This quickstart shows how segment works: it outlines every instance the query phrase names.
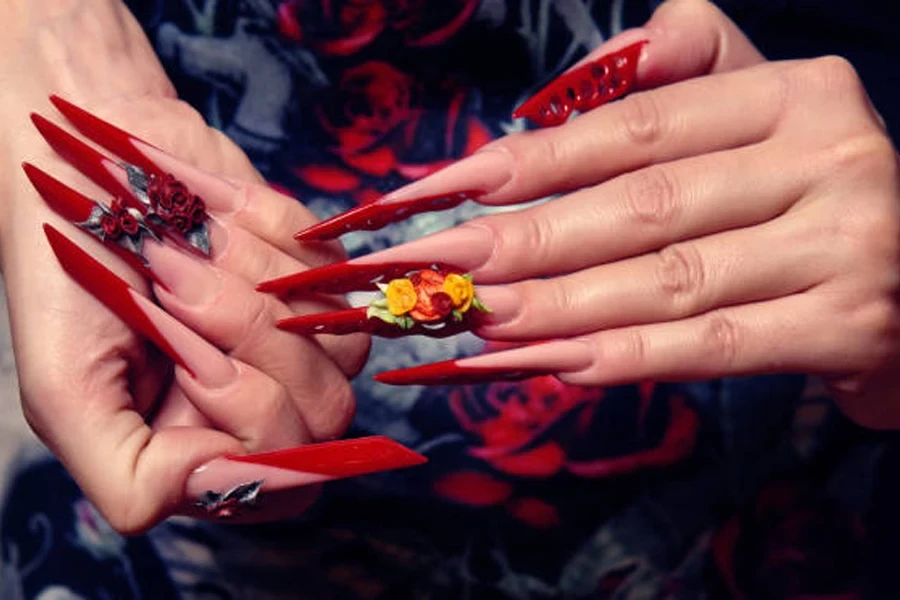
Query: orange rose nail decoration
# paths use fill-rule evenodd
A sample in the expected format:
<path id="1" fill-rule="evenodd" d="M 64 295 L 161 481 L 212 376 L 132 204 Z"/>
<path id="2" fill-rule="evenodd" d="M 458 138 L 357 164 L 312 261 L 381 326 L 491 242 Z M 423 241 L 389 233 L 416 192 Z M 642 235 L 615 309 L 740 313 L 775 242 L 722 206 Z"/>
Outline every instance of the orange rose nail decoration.
<path id="1" fill-rule="evenodd" d="M 377 318 L 406 330 L 412 329 L 417 323 L 426 323 L 436 327 L 450 320 L 461 323 L 472 308 L 482 312 L 489 312 L 488 308 L 476 297 L 472 276 L 455 273 L 445 273 L 430 269 L 422 269 L 409 274 L 407 277 L 394 279 L 385 284 L 381 283 L 377 284 L 383 295 L 373 301 L 368 305 L 367 318 Z"/>

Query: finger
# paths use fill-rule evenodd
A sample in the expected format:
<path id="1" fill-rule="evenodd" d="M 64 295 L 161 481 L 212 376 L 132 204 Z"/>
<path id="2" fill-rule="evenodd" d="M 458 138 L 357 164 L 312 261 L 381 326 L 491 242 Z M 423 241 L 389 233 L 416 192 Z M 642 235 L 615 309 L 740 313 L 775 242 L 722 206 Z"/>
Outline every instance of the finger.
<path id="1" fill-rule="evenodd" d="M 725 308 L 678 321 L 611 329 L 574 339 L 548 342 L 474 357 L 386 372 L 375 376 L 378 381 L 394 385 L 428 385 L 449 383 L 473 383 L 554 374 L 568 384 L 609 386 L 652 380 L 700 380 L 753 373 L 818 372 L 846 363 L 846 337 L 852 329 L 838 331 L 809 316 L 823 314 L 826 307 L 811 295 L 802 293 L 767 301 Z"/>
<path id="2" fill-rule="evenodd" d="M 58 213 L 74 222 L 109 246 L 132 267 L 149 278 L 156 280 L 156 274 L 146 266 L 145 249 L 158 245 L 152 228 L 137 210 L 121 207 L 116 201 L 112 207 L 91 200 L 40 170 L 26 163 L 23 167 L 30 180 L 46 202 Z M 229 222 L 210 221 L 206 226 L 213 243 L 212 261 L 251 282 L 272 273 L 281 273 L 298 269 L 297 261 Z M 325 349 L 348 374 L 356 374 L 365 358 L 366 346 L 358 340 L 325 339 Z M 329 305 L 327 298 L 321 297 L 317 302 L 297 301 L 292 303 L 292 308 L 301 312 L 320 308 L 323 302 Z M 331 306 L 343 306 L 343 301 L 333 299 Z M 124 218 L 129 219 L 133 230 L 124 225 Z M 113 222 L 114 228 L 107 227 L 106 219 Z"/>
<path id="3" fill-rule="evenodd" d="M 684 81 L 629 97 L 556 128 L 507 136 L 441 171 L 384 196 L 374 203 L 337 216 L 296 234 L 300 241 L 321 241 L 357 229 L 375 229 L 418 212 L 448 208 L 470 198 L 487 205 L 512 205 L 599 183 L 626 172 L 669 161 L 755 144 L 767 139 L 777 126 L 785 90 L 784 80 L 771 65 L 762 65 L 744 70 Z"/>
<path id="4" fill-rule="evenodd" d="M 825 326 L 824 317 L 814 317 L 822 314 L 823 304 L 809 294 L 798 294 L 769 301 L 720 309 L 679 321 L 607 330 L 588 336 L 582 340 L 591 347 L 594 358 L 592 365 L 577 372 L 560 374 L 560 379 L 574 385 L 616 385 L 620 383 L 653 380 L 699 380 L 753 374 L 819 372 L 845 360 L 846 341 L 835 335 L 835 328 Z"/>
<path id="5" fill-rule="evenodd" d="M 239 361 L 253 367 L 279 383 L 305 420 L 313 439 L 327 439 L 336 437 L 344 432 L 353 413 L 353 395 L 344 373 L 310 339 L 289 334 L 274 327 L 275 320 L 293 315 L 289 308 L 273 297 L 255 292 L 245 281 L 225 271 L 209 267 L 172 248 L 157 244 L 147 244 L 146 254 L 151 268 L 162 285 L 156 288 L 157 297 L 170 314 Z"/>
<path id="6" fill-rule="evenodd" d="M 338 287 L 357 270 L 360 279 L 373 280 L 380 274 L 395 273 L 394 265 L 441 263 L 453 266 L 452 270 L 472 273 L 479 285 L 555 275 L 658 250 L 670 244 L 726 230 L 752 226 L 777 217 L 808 189 L 825 167 L 781 168 L 795 156 L 792 148 L 770 143 L 690 158 L 650 167 L 530 208 L 482 218 L 427 237 L 351 260 L 339 266 L 327 266 L 261 284 L 262 289 L 284 293 L 291 290 L 309 291 L 312 286 L 332 285 L 321 280 L 326 277 Z"/>
<path id="7" fill-rule="evenodd" d="M 622 175 L 600 185 L 583 189 L 553 201 L 522 210 L 484 217 L 469 223 L 490 232 L 478 247 L 470 242 L 467 248 L 473 258 L 463 265 L 476 275 L 480 283 L 503 282 L 567 272 L 660 249 L 670 244 L 723 231 L 757 225 L 777 217 L 809 189 L 819 171 L 809 166 L 799 169 L 783 169 L 796 156 L 792 147 L 769 143 L 693 157 L 650 167 Z M 368 258 L 374 261 L 381 255 L 398 261 L 408 252 L 422 259 L 431 258 L 413 243 Z M 453 244 L 454 229 L 436 235 L 445 237 L 443 244 Z"/>
<path id="8" fill-rule="evenodd" d="M 491 308 L 490 324 L 479 330 L 479 335 L 491 339 L 544 339 L 573 336 L 612 328 L 682 319 L 718 308 L 783 297 L 808 289 L 828 278 L 836 268 L 828 259 L 831 250 L 823 242 L 806 244 L 802 226 L 793 219 L 722 233 L 668 246 L 661 251 L 584 270 L 554 278 L 530 280 L 505 286 L 479 287 L 479 294 L 485 304 Z"/>
<path id="9" fill-rule="evenodd" d="M 671 0 L 662 3 L 642 29 L 646 32 L 647 38 L 654 47 L 645 61 L 639 67 L 639 86 L 648 88 L 695 77 L 741 69 L 764 62 L 765 58 L 734 22 L 712 3 L 707 0 Z"/>
<path id="10" fill-rule="evenodd" d="M 210 229 L 213 248 L 211 265 L 240 277 L 250 287 L 259 282 L 304 270 L 305 266 L 233 223 L 225 221 L 211 224 Z M 352 338 L 327 336 L 315 339 L 326 354 L 349 376 L 356 375 L 367 357 L 368 345 L 365 339 L 358 336 Z M 348 307 L 343 297 L 317 295 L 313 296 L 297 296 L 285 300 L 291 313 L 300 315 Z"/>

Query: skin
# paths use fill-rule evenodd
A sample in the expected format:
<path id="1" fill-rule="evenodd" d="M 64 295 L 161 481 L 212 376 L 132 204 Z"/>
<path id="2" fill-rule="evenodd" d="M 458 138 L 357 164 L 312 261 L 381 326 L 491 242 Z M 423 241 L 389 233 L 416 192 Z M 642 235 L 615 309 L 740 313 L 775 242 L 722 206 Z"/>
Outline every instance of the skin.
<path id="1" fill-rule="evenodd" d="M 185 481 L 192 470 L 218 455 L 272 450 L 339 436 L 351 420 L 354 402 L 348 381 L 365 359 L 368 341 L 364 336 L 315 342 L 293 338 L 273 328 L 274 319 L 305 310 L 334 310 L 337 301 L 286 303 L 253 291 L 255 282 L 343 258 L 339 245 L 321 245 L 304 249 L 292 241 L 289 233 L 316 220 L 298 202 L 270 191 L 241 151 L 225 137 L 208 127 L 194 110 L 176 99 L 174 91 L 137 22 L 120 2 L 109 0 L 11 0 L 0 4 L 0 16 L 8 32 L 0 40 L 0 85 L 5 90 L 0 105 L 4 117 L 0 126 L 0 248 L 24 413 L 31 427 L 58 457 L 115 529 L 128 533 L 145 530 L 181 506 Z M 46 98 L 55 92 L 162 148 L 175 150 L 182 160 L 240 184 L 248 199 L 245 207 L 218 217 L 227 235 L 227 248 L 208 262 L 156 254 L 172 278 L 187 274 L 193 285 L 174 295 L 160 294 L 160 302 L 186 326 L 206 336 L 221 352 L 210 358 L 233 366 L 234 376 L 220 385 L 205 385 L 168 361 L 63 273 L 40 228 L 43 222 L 52 223 L 144 294 L 151 294 L 147 284 L 101 245 L 48 211 L 18 166 L 26 159 L 91 197 L 108 201 L 109 197 L 53 153 L 30 124 L 28 114 L 34 110 L 65 124 Z M 314 376 L 292 377 L 290 365 L 307 365 Z"/>

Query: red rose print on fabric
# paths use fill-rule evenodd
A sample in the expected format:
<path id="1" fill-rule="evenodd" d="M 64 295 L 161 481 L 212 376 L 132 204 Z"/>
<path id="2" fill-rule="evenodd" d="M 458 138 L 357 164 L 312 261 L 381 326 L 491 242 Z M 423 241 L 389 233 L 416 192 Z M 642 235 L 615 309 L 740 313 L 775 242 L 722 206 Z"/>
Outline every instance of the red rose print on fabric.
<path id="1" fill-rule="evenodd" d="M 543 480 L 558 476 L 595 479 L 622 475 L 647 468 L 667 466 L 686 458 L 693 450 L 699 426 L 698 416 L 679 395 L 656 394 L 654 385 L 644 385 L 641 391 L 634 432 L 640 437 L 651 402 L 663 402 L 667 408 L 665 430 L 657 443 L 648 447 L 635 440 L 640 449 L 622 454 L 592 458 L 579 455 L 577 448 L 589 445 L 594 434 L 592 426 L 597 410 L 607 397 L 603 389 L 569 386 L 552 377 L 541 377 L 518 383 L 499 382 L 489 385 L 483 400 L 468 388 L 456 388 L 449 393 L 449 408 L 464 431 L 469 433 L 474 443 L 468 448 L 469 455 L 483 464 L 483 471 L 452 472 L 437 481 L 434 488 L 438 495 L 458 503 L 483 507 L 492 499 L 494 506 L 502 506 L 512 517 L 536 527 L 550 527 L 561 522 L 557 509 L 545 499 L 534 497 L 520 497 L 508 483 Z M 504 491 L 486 495 L 488 489 Z"/>
<path id="2" fill-rule="evenodd" d="M 454 157 L 451 149 L 457 146 L 458 122 L 464 118 L 464 155 L 473 152 L 493 137 L 486 127 L 473 117 L 461 115 L 459 111 L 465 96 L 464 89 L 451 89 L 448 93 L 450 101 L 445 143 L 448 159 L 424 163 L 406 161 L 417 159 L 416 136 L 424 110 L 421 104 L 422 91 L 414 78 L 384 61 L 369 61 L 345 70 L 336 88 L 316 109 L 321 127 L 331 139 L 330 151 L 336 159 L 334 163 L 304 165 L 295 169 L 295 173 L 309 186 L 327 193 L 353 193 L 358 203 L 367 203 L 381 196 L 363 183 L 365 178 L 381 179 L 393 173 L 408 179 L 417 179 L 446 166 Z"/>
<path id="3" fill-rule="evenodd" d="M 438 2 L 423 0 L 319 0 L 315 2 L 304 0 L 288 0 L 280 3 L 277 10 L 279 31 L 283 37 L 298 42 L 304 42 L 326 55 L 348 56 L 360 51 L 386 32 L 396 32 L 405 45 L 413 47 L 424 47 L 440 45 L 455 35 L 471 20 L 480 0 L 442 0 Z"/>
<path id="4" fill-rule="evenodd" d="M 865 585 L 865 568 L 866 532 L 861 518 L 830 499 L 824 484 L 806 482 L 774 483 L 760 493 L 754 506 L 726 522 L 713 537 L 711 550 L 714 563 L 731 597 L 737 599 L 764 598 L 774 600 L 860 600 L 863 596 Z"/>

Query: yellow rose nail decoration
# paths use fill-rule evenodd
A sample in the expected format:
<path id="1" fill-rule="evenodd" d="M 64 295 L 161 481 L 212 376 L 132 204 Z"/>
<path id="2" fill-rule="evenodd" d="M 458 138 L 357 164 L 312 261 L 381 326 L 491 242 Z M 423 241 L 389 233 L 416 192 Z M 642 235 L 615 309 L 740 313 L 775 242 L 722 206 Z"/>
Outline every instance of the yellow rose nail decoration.
<path id="1" fill-rule="evenodd" d="M 453 303 L 455 309 L 461 313 L 467 312 L 471 306 L 475 296 L 473 283 L 470 277 L 452 273 L 445 277 L 442 288 L 444 292 L 449 295 Z"/>
<path id="2" fill-rule="evenodd" d="M 415 307 L 417 300 L 417 292 L 412 282 L 408 279 L 393 279 L 387 286 L 384 291 L 390 313 L 395 316 L 400 316 L 406 314 Z"/>

